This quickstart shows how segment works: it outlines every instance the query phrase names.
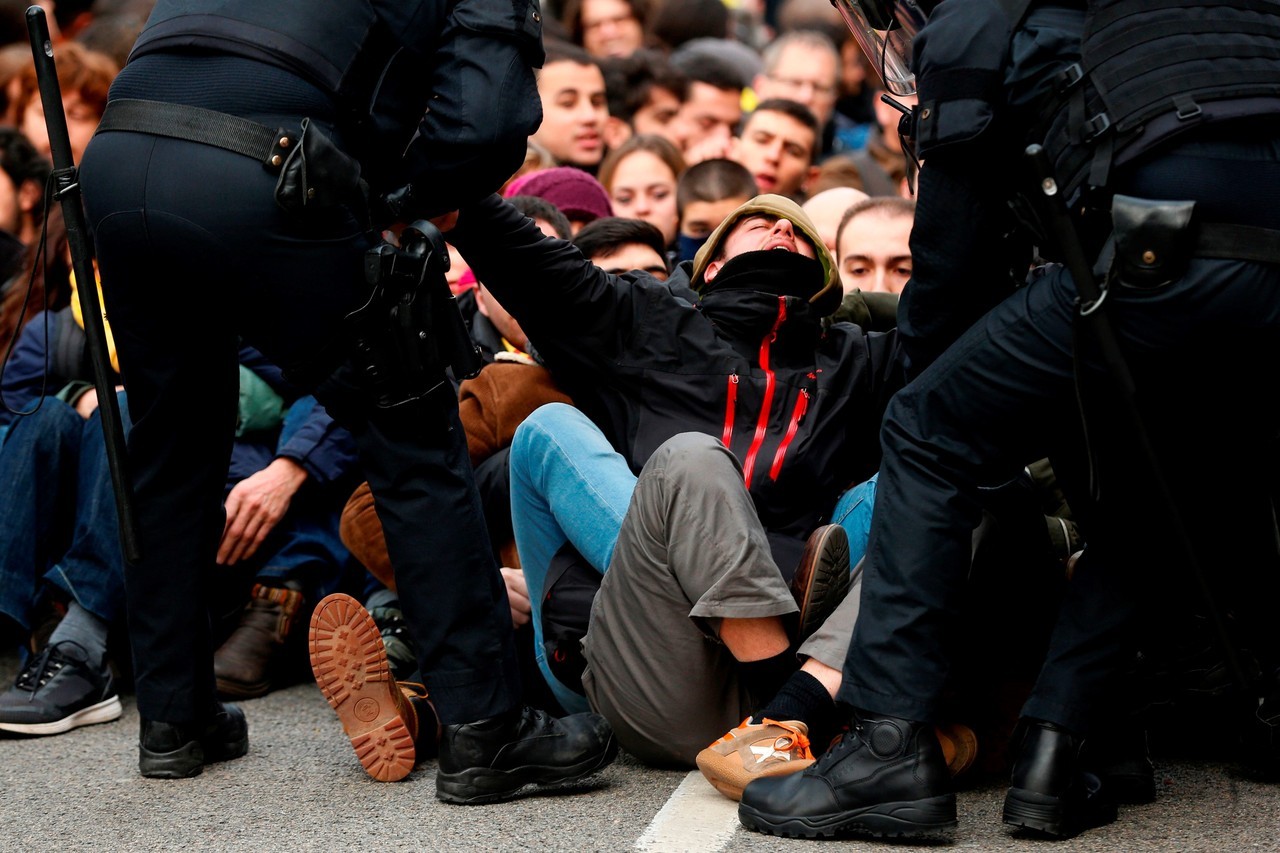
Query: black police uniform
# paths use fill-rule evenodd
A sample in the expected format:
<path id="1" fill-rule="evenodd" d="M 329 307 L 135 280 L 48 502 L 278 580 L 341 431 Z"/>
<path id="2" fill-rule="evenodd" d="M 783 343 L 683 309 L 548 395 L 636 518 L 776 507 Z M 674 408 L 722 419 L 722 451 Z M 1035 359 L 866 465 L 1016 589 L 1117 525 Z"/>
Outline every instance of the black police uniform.
<path id="1" fill-rule="evenodd" d="M 319 211 L 287 212 L 273 199 L 279 169 L 208 141 L 196 126 L 194 142 L 179 132 L 100 131 L 87 150 L 80 174 L 134 422 L 128 449 L 141 531 L 142 558 L 126 574 L 139 710 L 144 719 L 182 724 L 207 719 L 215 699 L 205 588 L 217 575 L 213 557 L 225 522 L 220 498 L 231 444 L 237 397 L 237 335 L 297 377 L 327 376 L 314 390 L 333 416 L 352 430 L 385 527 L 406 617 L 415 631 L 426 685 L 444 725 L 490 717 L 519 707 L 519 685 L 506 595 L 490 551 L 451 385 L 396 408 L 378 408 L 357 367 L 339 357 L 348 336 L 343 318 L 367 299 L 362 256 L 378 241 L 361 198 L 347 196 Z M 517 168 L 541 114 L 532 69 L 541 62 L 540 16 L 535 2 L 412 0 L 160 0 L 111 92 L 107 127 L 116 101 L 137 99 L 209 109 L 298 134 L 303 118 L 359 163 L 372 196 L 411 182 L 426 201 L 405 211 L 405 219 L 435 214 L 491 192 Z"/>
<path id="2" fill-rule="evenodd" d="M 1134 522 L 1153 501 L 1141 468 L 1124 464 L 1139 455 L 1107 390 L 1107 370 L 1092 338 L 1074 341 L 1077 288 L 1064 268 L 1048 265 L 1023 284 L 1032 255 L 1013 200 L 1030 192 L 1021 152 L 1032 141 L 1090 152 L 1090 136 L 1117 143 L 1071 83 L 1089 18 L 1082 2 L 1036 3 L 1024 15 L 995 0 L 938 3 L 914 42 L 914 65 L 920 97 L 915 133 L 922 166 L 912 238 L 913 276 L 899 306 L 899 328 L 914 377 L 890 402 L 881 433 L 884 454 L 864 574 L 861 607 L 837 698 L 859 709 L 855 730 L 804 774 L 748 785 L 740 813 L 748 827 L 781 834 L 823 835 L 854 826 L 879 834 L 920 834 L 955 825 L 954 795 L 930 728 L 917 722 L 937 720 L 983 489 L 1007 483 L 1029 462 L 1050 455 L 1083 524 L 1088 546 L 1070 581 L 1044 669 L 1022 714 L 1078 732 L 1089 729 L 1123 660 L 1124 638 L 1142 582 L 1185 585 L 1166 571 L 1178 561 L 1149 538 L 1137 542 Z M 1256 391 L 1257 376 L 1275 370 L 1280 354 L 1280 267 L 1272 263 L 1214 258 L 1194 251 L 1185 267 L 1151 279 L 1112 281 L 1107 306 L 1133 370 L 1148 426 L 1194 519 L 1223 515 L 1211 504 L 1276 433 L 1276 413 Z M 1280 126 L 1264 117 L 1280 96 L 1274 3 L 1204 17 L 1208 41 L 1184 40 L 1145 54 L 1139 46 L 1177 30 L 1178 3 L 1129 4 L 1132 17 L 1109 46 L 1138 64 L 1132 75 L 1158 67 L 1157 58 L 1198 58 L 1214 39 L 1241 55 L 1184 79 L 1184 89 L 1254 85 L 1252 108 L 1238 100 L 1211 122 L 1214 104 L 1178 105 L 1181 136 L 1108 158 L 1059 157 L 1072 168 L 1072 184 L 1149 199 L 1194 199 L 1199 222 L 1280 228 Z M 1078 746 L 1049 726 L 1023 749 L 1060 743 L 1062 752 L 1030 770 L 1016 770 L 1012 797 L 1021 784 L 1045 792 L 1018 796 L 1042 810 L 1034 819 L 1005 820 L 1059 835 L 1073 834 L 1086 819 L 1072 761 Z M 1081 429 L 1075 371 L 1078 359 L 1088 415 L 1088 431 Z M 1092 253 L 1102 251 L 1106 230 L 1084 226 L 1083 238 Z M 1098 503 L 1090 503 L 1090 459 L 1096 462 Z M 1197 246 L 1194 230 L 1173 243 Z"/>
<path id="3" fill-rule="evenodd" d="M 963 304 L 986 305 L 1011 287 L 1010 269 L 1026 268 L 1029 244 L 1005 237 L 1015 228 L 1009 204 L 1031 181 L 1017 165 L 1037 119 L 1065 69 L 1079 58 L 1084 9 L 1037 4 L 1010 39 L 1012 23 L 999 2 L 940 3 L 916 42 L 921 170 L 917 216 L 912 236 L 913 274 L 898 315 L 917 377 L 891 402 L 882 431 L 884 452 L 860 616 L 846 663 L 841 699 L 860 708 L 917 720 L 933 719 L 947 672 L 947 631 L 968 566 L 971 534 L 980 516 L 979 489 L 1011 480 L 1023 465 L 1049 454 L 1074 494 L 1089 546 L 1069 585 L 1050 656 L 1023 715 L 1085 731 L 1117 665 L 1137 575 L 1159 560 L 1178 563 L 1148 537 L 1135 542 L 1136 518 L 1153 503 L 1148 479 L 1123 463 L 1139 453 L 1107 399 L 1085 401 L 1093 410 L 1088 438 L 1098 469 L 1100 501 L 1091 507 L 1073 364 L 1075 286 L 1063 267 L 1048 267 L 977 320 Z M 1266 370 L 1279 354 L 1280 267 L 1265 263 L 1193 258 L 1183 276 L 1160 286 L 1114 283 L 1107 298 L 1144 402 L 1146 420 L 1194 514 L 1213 512 L 1200 497 L 1222 489 L 1268 442 L 1278 422 L 1268 406 L 1261 406 L 1243 364 Z M 1280 228 L 1280 131 L 1276 124 L 1252 120 L 1210 124 L 1114 171 L 1107 189 L 1142 198 L 1195 200 L 1198 221 Z M 1101 387 L 1107 369 L 1087 337 L 1080 348 L 1084 389 Z M 1212 566 L 1226 561 L 1221 550 L 1230 538 L 1217 535 Z M 1215 448 L 1211 459 L 1188 456 L 1188 447 Z M 1162 570 L 1156 587 L 1172 583 Z"/>

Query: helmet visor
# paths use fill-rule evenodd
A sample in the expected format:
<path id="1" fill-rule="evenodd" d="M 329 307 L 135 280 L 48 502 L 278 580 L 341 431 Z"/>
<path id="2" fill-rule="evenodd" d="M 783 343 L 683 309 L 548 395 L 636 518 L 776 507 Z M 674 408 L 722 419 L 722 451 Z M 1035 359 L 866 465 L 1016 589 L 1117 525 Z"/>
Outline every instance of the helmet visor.
<path id="1" fill-rule="evenodd" d="M 914 0 L 831 0 L 868 58 L 872 60 L 886 87 L 893 94 L 901 96 L 916 94 L 915 76 L 910 68 L 912 44 L 916 34 L 924 25 L 928 17 Z"/>

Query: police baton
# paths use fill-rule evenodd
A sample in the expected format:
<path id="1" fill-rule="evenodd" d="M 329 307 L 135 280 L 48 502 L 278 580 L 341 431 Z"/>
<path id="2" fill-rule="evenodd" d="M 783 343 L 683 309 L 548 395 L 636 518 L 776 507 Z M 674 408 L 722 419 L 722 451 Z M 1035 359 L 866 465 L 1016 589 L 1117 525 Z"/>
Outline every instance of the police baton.
<path id="1" fill-rule="evenodd" d="M 73 159 L 49 30 L 43 9 L 33 4 L 26 10 L 26 18 L 41 100 L 43 107 L 54 169 L 51 175 L 64 218 L 87 342 L 117 509 L 122 552 L 128 561 L 137 562 L 141 555 L 130 482 L 125 469 L 125 445 L 118 401 L 111 378 L 111 370 L 91 248 L 88 241 L 77 171 Z"/>
<path id="2" fill-rule="evenodd" d="M 1138 439 L 1158 503 L 1171 530 L 1167 531 L 1178 544 L 1190 573 L 1198 589 L 1235 684 L 1246 697 L 1253 688 L 1191 542 L 1137 403 L 1136 387 L 1105 305 L 1108 292 L 1100 287 L 1054 176 L 1052 163 L 1042 145 L 1032 144 L 1024 153 L 1037 184 L 1030 196 L 1042 225 L 1061 254 L 1079 295 L 1077 321 L 1087 326 L 1098 345 L 1108 370 L 1120 393 L 1123 408 L 1133 436 Z"/>

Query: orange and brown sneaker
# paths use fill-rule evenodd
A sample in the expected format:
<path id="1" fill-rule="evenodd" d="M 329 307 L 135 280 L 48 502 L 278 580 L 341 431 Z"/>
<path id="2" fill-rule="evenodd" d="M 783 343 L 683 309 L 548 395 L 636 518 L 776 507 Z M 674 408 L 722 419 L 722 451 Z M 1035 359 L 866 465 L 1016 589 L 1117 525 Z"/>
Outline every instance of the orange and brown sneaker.
<path id="1" fill-rule="evenodd" d="M 335 710 L 360 762 L 370 776 L 379 781 L 397 781 L 410 774 L 416 763 L 417 718 L 411 703 L 391 676 L 384 646 L 377 625 L 357 600 L 346 594 L 336 593 L 323 598 L 311 616 L 309 639 L 310 661 L 317 683 L 326 699 Z"/>
<path id="2" fill-rule="evenodd" d="M 741 799 L 744 787 L 755 779 L 799 772 L 815 762 L 810 748 L 807 725 L 800 721 L 776 721 L 766 718 L 760 724 L 747 719 L 699 753 L 696 758 L 698 768 L 712 785 L 725 796 L 735 801 Z"/>

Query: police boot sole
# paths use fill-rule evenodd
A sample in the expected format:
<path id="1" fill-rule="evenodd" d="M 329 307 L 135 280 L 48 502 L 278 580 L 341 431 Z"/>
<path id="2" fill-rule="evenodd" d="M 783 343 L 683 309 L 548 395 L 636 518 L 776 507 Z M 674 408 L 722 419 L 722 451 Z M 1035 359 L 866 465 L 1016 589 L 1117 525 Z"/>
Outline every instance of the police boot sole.
<path id="1" fill-rule="evenodd" d="M 478 805 L 503 801 L 517 796 L 528 788 L 544 789 L 549 786 L 566 785 L 580 782 L 610 764 L 616 756 L 618 748 L 615 737 L 611 734 L 603 749 L 571 765 L 563 766 L 548 766 L 530 765 L 504 770 L 481 767 L 472 767 L 453 773 L 437 771 L 436 796 L 443 802 L 462 805 Z"/>
<path id="2" fill-rule="evenodd" d="M 401 780 L 413 770 L 416 762 L 416 751 L 401 693 L 391 676 L 380 632 L 369 613 L 352 596 L 336 593 L 320 601 L 312 615 L 309 633 L 309 648 L 312 670 L 323 695 L 336 712 L 362 766 L 374 780 L 389 782 Z"/>
<path id="3" fill-rule="evenodd" d="M 739 821 L 748 829 L 770 835 L 799 838 L 827 838 L 843 833 L 861 832 L 878 837 L 944 837 L 957 826 L 955 795 L 947 794 L 918 800 L 877 804 L 863 809 L 844 811 L 823 815 L 801 816 L 767 815 L 744 803 L 739 804 Z"/>
<path id="4" fill-rule="evenodd" d="M 1110 823 L 1117 819 L 1117 810 L 1114 802 L 1100 802 L 1094 803 L 1076 802 L 1015 787 L 1007 792 L 1003 810 L 1003 824 L 1061 839 L 1070 838 L 1087 829 Z"/>

